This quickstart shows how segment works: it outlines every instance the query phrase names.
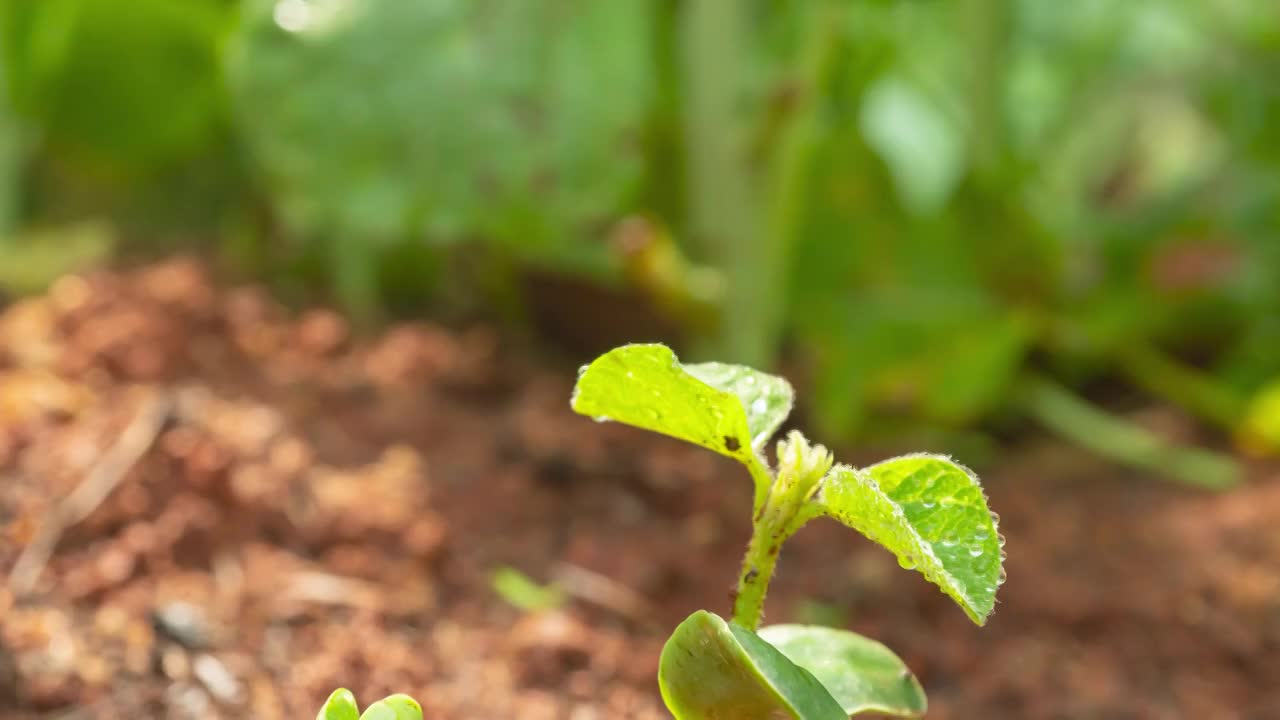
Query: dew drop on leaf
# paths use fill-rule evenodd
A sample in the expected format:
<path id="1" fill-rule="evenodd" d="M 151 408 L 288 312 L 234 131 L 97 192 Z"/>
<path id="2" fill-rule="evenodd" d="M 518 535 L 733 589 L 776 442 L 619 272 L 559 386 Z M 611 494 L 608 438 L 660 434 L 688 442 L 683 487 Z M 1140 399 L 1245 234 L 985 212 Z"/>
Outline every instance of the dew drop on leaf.
<path id="1" fill-rule="evenodd" d="M 903 555 L 898 557 L 898 562 L 901 567 L 908 570 L 914 569 L 916 565 L 914 558 L 908 555 Z"/>
<path id="2" fill-rule="evenodd" d="M 970 548 L 969 551 L 970 556 L 975 557 L 980 557 L 984 552 L 981 547 L 976 546 Z"/>
<path id="3" fill-rule="evenodd" d="M 752 404 L 750 409 L 751 413 L 758 415 L 765 413 L 768 408 L 767 401 L 763 398 L 757 398 Z"/>
<path id="4" fill-rule="evenodd" d="M 920 504 L 926 509 L 931 509 L 936 506 L 936 502 L 924 502 Z"/>

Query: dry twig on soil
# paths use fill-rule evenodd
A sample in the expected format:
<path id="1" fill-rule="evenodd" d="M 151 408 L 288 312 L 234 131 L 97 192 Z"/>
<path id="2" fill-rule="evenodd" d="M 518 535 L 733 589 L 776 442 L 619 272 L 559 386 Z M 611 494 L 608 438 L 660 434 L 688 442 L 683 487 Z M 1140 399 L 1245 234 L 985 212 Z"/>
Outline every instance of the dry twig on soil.
<path id="1" fill-rule="evenodd" d="M 146 399 L 114 444 L 107 449 L 74 490 L 52 509 L 45 517 L 36 536 L 23 551 L 12 569 L 8 579 L 9 589 L 19 597 L 31 592 L 65 530 L 88 517 L 115 489 L 156 440 L 172 413 L 172 399 L 167 392 L 154 392 Z"/>

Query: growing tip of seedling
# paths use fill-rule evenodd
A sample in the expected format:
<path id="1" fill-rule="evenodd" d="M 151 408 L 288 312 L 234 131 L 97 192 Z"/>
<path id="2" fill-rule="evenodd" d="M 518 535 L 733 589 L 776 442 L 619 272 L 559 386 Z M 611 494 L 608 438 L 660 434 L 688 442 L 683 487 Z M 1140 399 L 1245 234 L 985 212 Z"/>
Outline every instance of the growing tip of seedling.
<path id="1" fill-rule="evenodd" d="M 832 453 L 820 444 L 810 444 L 800 431 L 791 430 L 786 437 L 778 442 L 777 450 L 779 467 L 779 477 L 788 479 L 792 482 L 810 489 L 814 488 L 833 466 L 834 459 Z"/>

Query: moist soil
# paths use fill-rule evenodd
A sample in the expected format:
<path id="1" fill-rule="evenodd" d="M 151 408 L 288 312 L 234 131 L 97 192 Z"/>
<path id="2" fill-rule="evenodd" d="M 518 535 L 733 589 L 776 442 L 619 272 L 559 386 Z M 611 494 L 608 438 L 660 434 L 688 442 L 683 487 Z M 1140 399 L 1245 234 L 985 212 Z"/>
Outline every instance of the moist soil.
<path id="1" fill-rule="evenodd" d="M 749 480 L 733 463 L 653 434 L 576 417 L 567 407 L 574 367 L 545 359 L 483 326 L 451 330 L 425 323 L 399 325 L 370 340 L 354 341 L 342 316 L 321 309 L 291 315 L 258 288 L 217 288 L 198 264 L 181 259 L 132 271 L 65 277 L 47 295 L 11 304 L 0 319 L 0 718 L 310 718 L 333 687 L 348 686 L 365 702 L 399 690 L 417 696 L 431 719 L 664 718 L 655 675 L 665 633 L 697 607 L 724 613 L 748 535 Z M 1273 467 L 1253 465 L 1249 484 L 1226 494 L 1205 494 L 1134 475 L 1047 440 L 1027 438 L 981 474 L 1007 543 L 1008 581 L 987 627 L 977 628 L 941 593 L 884 551 L 832 522 L 816 522 L 787 544 L 767 605 L 769 621 L 825 622 L 885 641 L 917 672 L 930 696 L 930 718 L 1280 718 L 1280 481 Z M 506 566 L 563 589 L 563 604 L 536 612 L 518 610 L 493 591 L 492 572 Z"/>

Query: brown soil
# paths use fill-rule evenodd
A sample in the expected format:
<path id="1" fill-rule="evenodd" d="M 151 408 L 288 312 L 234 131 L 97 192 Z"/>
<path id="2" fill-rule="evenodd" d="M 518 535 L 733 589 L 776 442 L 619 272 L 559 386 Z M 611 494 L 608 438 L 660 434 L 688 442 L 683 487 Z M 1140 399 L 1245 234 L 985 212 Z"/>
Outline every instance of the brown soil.
<path id="1" fill-rule="evenodd" d="M 334 686 L 350 686 L 365 701 L 399 690 L 416 695 L 431 718 L 664 718 L 654 674 L 665 632 L 696 607 L 724 612 L 748 529 L 748 482 L 741 470 L 700 450 L 625 427 L 592 423 L 568 411 L 573 369 L 538 364 L 482 327 L 455 333 L 425 324 L 397 327 L 369 343 L 352 342 L 342 318 L 319 310 L 292 318 L 257 289 L 218 291 L 195 264 L 178 261 L 134 272 L 65 278 L 47 296 L 12 305 L 0 318 L 0 581 L 0 708 L 0 718 L 309 718 Z M 1051 443 L 1033 443 L 983 475 L 1007 540 L 1009 581 L 988 627 L 975 628 L 949 600 L 886 553 L 832 523 L 814 523 L 787 546 L 768 606 L 771 621 L 833 619 L 889 644 L 917 671 L 930 694 L 932 718 L 1280 718 L 1280 482 L 1262 467 L 1248 486 L 1223 496 L 1202 494 L 1126 474 Z M 573 598 L 558 612 L 522 614 L 494 595 L 489 574 L 502 565 L 563 584 Z"/>

